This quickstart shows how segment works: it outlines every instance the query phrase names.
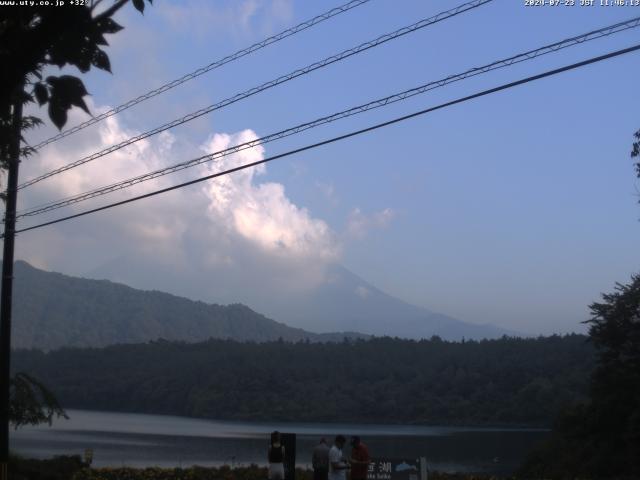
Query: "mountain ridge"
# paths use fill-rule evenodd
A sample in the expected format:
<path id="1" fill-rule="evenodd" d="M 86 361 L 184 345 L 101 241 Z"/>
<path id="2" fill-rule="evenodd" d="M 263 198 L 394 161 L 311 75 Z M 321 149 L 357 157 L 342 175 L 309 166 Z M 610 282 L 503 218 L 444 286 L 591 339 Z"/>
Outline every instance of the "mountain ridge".
<path id="1" fill-rule="evenodd" d="M 319 334 L 291 327 L 266 317 L 242 304 L 221 305 L 192 300 L 156 290 L 142 290 L 108 280 L 98 280 L 74 277 L 55 272 L 47 272 L 36 268 L 23 261 L 16 261 L 14 271 L 14 286 L 12 343 L 14 348 L 35 348 L 50 350 L 66 346 L 87 347 L 100 347 L 114 344 L 143 342 L 160 339 L 193 342 L 214 338 L 261 342 L 282 339 L 286 341 L 340 341 L 345 337 L 367 338 L 366 335 L 350 332 L 326 334 Z"/>
<path id="2" fill-rule="evenodd" d="M 328 264 L 314 273 L 314 280 L 308 285 L 301 288 L 297 285 L 287 288 L 282 286 L 282 279 L 286 278 L 287 272 L 274 269 L 271 282 L 259 281 L 266 275 L 264 271 L 254 277 L 251 273 L 250 266 L 232 267 L 201 268 L 197 265 L 185 265 L 173 269 L 152 258 L 136 257 L 118 257 L 87 273 L 94 278 L 106 278 L 119 281 L 138 288 L 152 285 L 157 289 L 208 302 L 221 300 L 225 303 L 235 303 L 240 298 L 242 303 L 248 305 L 254 310 L 296 328 L 325 333 L 345 330 L 378 336 L 395 336 L 414 339 L 427 338 L 436 335 L 446 340 L 498 338 L 504 335 L 513 336 L 523 336 L 522 334 L 489 324 L 474 324 L 406 302 L 384 292 L 340 264 Z"/>
<path id="3" fill-rule="evenodd" d="M 339 324 L 348 330 L 358 331 L 377 336 L 392 336 L 417 339 L 430 337 L 436 335 L 446 340 L 497 338 L 504 335 L 515 336 L 522 336 L 521 334 L 489 324 L 474 324 L 406 302 L 384 292 L 340 264 L 328 265 L 326 283 L 298 302 L 289 298 L 285 307 L 270 309 L 263 306 L 257 307 L 262 311 L 291 325 L 295 317 L 305 318 L 303 322 L 295 323 L 298 328 L 308 328 L 322 322 L 326 331 L 331 331 Z"/>
<path id="4" fill-rule="evenodd" d="M 270 304 L 261 304 L 259 296 L 254 296 L 250 306 L 234 301 L 226 305 L 188 298 L 158 289 L 142 289 L 127 284 L 125 269 L 122 281 L 82 278 L 38 269 L 21 260 L 15 263 L 13 342 L 14 348 L 37 348 L 48 350 L 66 346 L 87 347 L 101 347 L 113 344 L 145 342 L 161 338 L 172 341 L 197 342 L 212 338 L 259 342 L 278 340 L 323 342 L 328 341 L 341 341 L 345 338 L 367 338 L 372 335 L 419 339 L 438 336 L 446 340 L 496 338 L 514 333 L 489 325 L 475 325 L 404 302 L 383 292 L 340 265 L 328 265 L 323 282 L 315 289 L 299 292 L 284 291 L 280 296 L 271 294 L 268 286 L 258 289 L 248 285 L 245 291 L 249 301 L 252 294 L 272 299 Z M 150 268 L 144 274 L 163 278 L 157 281 L 185 287 L 188 274 L 175 275 Z M 216 283 L 205 281 L 210 277 L 194 275 L 189 281 L 215 292 L 221 292 Z M 146 264 L 133 261 L 129 263 L 131 271 L 139 271 Z M 213 275 L 219 283 L 221 275 Z"/>

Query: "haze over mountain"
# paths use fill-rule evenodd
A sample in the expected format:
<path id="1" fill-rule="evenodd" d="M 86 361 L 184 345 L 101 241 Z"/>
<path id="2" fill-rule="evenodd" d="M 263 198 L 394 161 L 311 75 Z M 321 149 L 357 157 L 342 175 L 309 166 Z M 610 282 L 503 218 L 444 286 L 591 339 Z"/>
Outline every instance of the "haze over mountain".
<path id="1" fill-rule="evenodd" d="M 489 324 L 481 325 L 464 322 L 449 316 L 409 304 L 385 293 L 339 264 L 330 264 L 319 267 L 310 267 L 308 284 L 285 284 L 286 272 L 279 271 L 274 273 L 272 282 L 266 283 L 258 279 L 265 278 L 264 274 L 253 275 L 244 273 L 242 269 L 220 267 L 217 271 L 192 265 L 181 268 L 162 266 L 162 262 L 153 262 L 143 257 L 134 258 L 120 257 L 88 273 L 87 277 L 107 279 L 127 284 L 137 288 L 151 288 L 207 302 L 230 303 L 243 303 L 271 318 L 297 328 L 323 333 L 346 331 L 360 332 L 370 335 L 381 336 L 385 335 L 419 339 L 436 335 L 449 340 L 493 338 L 517 333 Z"/>
<path id="2" fill-rule="evenodd" d="M 273 286 L 245 285 L 246 300 L 252 308 L 233 299 L 225 298 L 218 302 L 205 303 L 157 291 L 177 284 L 186 290 L 191 286 L 200 286 L 203 293 L 210 287 L 209 296 L 224 293 L 224 288 L 216 289 L 215 285 L 230 279 L 223 277 L 217 282 L 210 278 L 186 277 L 179 271 L 163 271 L 129 260 L 127 270 L 119 264 L 117 280 L 134 286 L 150 276 L 158 280 L 150 285 L 155 291 L 141 290 L 110 281 L 80 278 L 39 270 L 22 261 L 17 261 L 15 268 L 13 347 L 53 349 L 63 346 L 103 346 L 118 343 L 144 342 L 160 338 L 193 342 L 213 338 L 228 338 L 236 340 L 267 341 L 281 338 L 287 341 L 340 341 L 346 336 L 388 335 L 409 338 L 429 338 L 434 335 L 450 340 L 492 338 L 511 333 L 490 325 L 473 325 L 405 303 L 382 292 L 343 267 L 332 265 L 323 273 L 326 279 L 314 288 L 283 290 L 279 296 Z M 218 303 L 232 303 L 225 307 Z"/>
<path id="3" fill-rule="evenodd" d="M 15 265 L 13 340 L 13 348 L 35 348 L 48 350 L 66 346 L 103 346 L 121 343 L 137 343 L 160 339 L 195 342 L 213 338 L 226 338 L 243 341 L 266 341 L 282 339 L 288 341 L 310 340 L 315 341 L 341 341 L 344 337 L 362 336 L 347 333 L 325 334 L 321 335 L 290 327 L 272 320 L 241 304 L 224 306 L 194 301 L 157 291 L 142 291 L 108 281 L 90 280 L 39 270 L 19 260 Z"/>

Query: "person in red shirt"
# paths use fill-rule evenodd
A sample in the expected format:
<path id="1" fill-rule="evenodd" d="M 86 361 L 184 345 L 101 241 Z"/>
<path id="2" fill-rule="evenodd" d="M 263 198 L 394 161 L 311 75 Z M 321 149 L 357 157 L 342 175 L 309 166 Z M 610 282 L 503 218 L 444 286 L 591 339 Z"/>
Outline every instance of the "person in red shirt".
<path id="1" fill-rule="evenodd" d="M 358 436 L 353 436 L 351 440 L 352 449 L 350 461 L 351 465 L 351 480 L 367 480 L 368 467 L 371 461 L 368 449 Z"/>

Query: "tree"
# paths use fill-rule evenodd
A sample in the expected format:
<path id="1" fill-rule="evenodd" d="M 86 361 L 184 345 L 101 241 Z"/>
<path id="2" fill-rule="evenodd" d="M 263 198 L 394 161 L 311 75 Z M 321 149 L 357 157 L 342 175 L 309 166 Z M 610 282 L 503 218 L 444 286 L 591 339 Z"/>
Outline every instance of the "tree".
<path id="1" fill-rule="evenodd" d="M 532 454 L 525 464 L 521 473 L 528 477 L 572 478 L 577 476 L 583 478 L 640 478 L 640 382 L 640 274 L 633 276 L 627 285 L 617 283 L 613 293 L 603 295 L 603 301 L 590 304 L 591 318 L 585 322 L 590 325 L 589 336 L 597 350 L 597 364 L 591 376 L 590 398 L 588 403 L 574 406 L 559 416 L 556 421 L 551 440 Z M 640 129 L 634 135 L 631 157 L 639 159 L 635 164 L 636 176 L 640 177 Z"/>
<path id="2" fill-rule="evenodd" d="M 20 411 L 34 421 L 51 418 L 51 411 L 35 409 L 20 410 L 21 406 L 10 405 L 11 385 L 17 396 L 14 400 L 38 400 L 37 396 L 26 394 L 40 392 L 40 399 L 45 401 L 49 398 L 43 386 L 25 376 L 17 376 L 10 380 L 10 364 L 11 312 L 15 217 L 19 160 L 36 152 L 25 143 L 24 132 L 43 123 L 41 119 L 31 115 L 23 116 L 23 105 L 37 101 L 41 107 L 47 104 L 49 117 L 59 130 L 66 124 L 68 110 L 75 106 L 89 112 L 83 97 L 88 93 L 82 81 L 73 75 L 50 76 L 43 78 L 45 68 L 72 66 L 86 74 L 92 67 L 111 72 L 109 57 L 101 47 L 108 45 L 105 35 L 116 33 L 123 28 L 111 18 L 130 0 L 117 0 L 103 11 L 97 12 L 105 0 L 95 0 L 82 5 L 68 4 L 64 6 L 43 5 L 39 1 L 33 6 L 20 5 L 3 7 L 0 11 L 0 168 L 8 171 L 6 192 L 2 197 L 6 203 L 2 276 L 2 293 L 0 315 L 0 480 L 7 478 L 8 444 L 8 428 L 11 411 Z M 132 0 L 134 7 L 143 13 L 145 6 L 144 0 Z"/>
<path id="3" fill-rule="evenodd" d="M 49 66 L 64 67 L 68 65 L 74 66 L 82 73 L 86 73 L 93 67 L 111 72 L 109 57 L 101 47 L 109 45 L 104 35 L 116 33 L 124 28 L 113 20 L 112 16 L 130 0 L 119 0 L 101 13 L 95 12 L 103 0 L 97 0 L 90 6 L 72 6 L 68 8 L 45 6 L 29 6 L 3 7 L 0 11 L 0 58 L 1 72 L 0 79 L 0 159 L 3 168 L 7 168 L 9 161 L 8 149 L 12 139 L 12 106 L 36 101 L 42 106 L 48 103 L 48 113 L 52 122 L 60 129 L 66 124 L 67 112 L 74 105 L 89 113 L 83 98 L 88 93 L 80 79 L 72 75 L 52 76 L 43 79 L 43 69 Z M 41 124 L 39 119 L 28 115 L 22 119 L 21 130 Z M 134 5 L 140 12 L 144 11 L 144 0 L 132 0 Z"/>
<path id="4" fill-rule="evenodd" d="M 589 336 L 597 351 L 597 364 L 591 376 L 590 396 L 588 402 L 576 405 L 566 410 L 556 419 L 550 440 L 530 455 L 519 474 L 527 478 L 603 478 L 628 479 L 640 477 L 640 367 L 640 275 L 635 275 L 627 285 L 616 284 L 614 293 L 603 295 L 603 301 L 590 306 L 592 317 L 586 323 L 590 323 Z"/>
<path id="5" fill-rule="evenodd" d="M 590 326 L 589 334 L 598 351 L 598 364 L 592 376 L 591 401 L 589 412 L 590 430 L 598 449 L 598 456 L 609 463 L 606 469 L 617 471 L 621 474 L 640 476 L 640 429 L 640 275 L 635 275 L 628 285 L 617 284 L 614 293 L 603 295 L 603 302 L 591 304 L 592 317 L 588 322 Z"/>
<path id="6" fill-rule="evenodd" d="M 26 425 L 37 425 L 43 423 L 47 423 L 51 424 L 54 417 L 58 417 L 68 418 L 65 412 L 52 392 L 43 384 L 31 376 L 25 373 L 17 373 L 11 379 L 11 383 L 9 417 L 9 421 L 12 426 L 16 428 Z"/>

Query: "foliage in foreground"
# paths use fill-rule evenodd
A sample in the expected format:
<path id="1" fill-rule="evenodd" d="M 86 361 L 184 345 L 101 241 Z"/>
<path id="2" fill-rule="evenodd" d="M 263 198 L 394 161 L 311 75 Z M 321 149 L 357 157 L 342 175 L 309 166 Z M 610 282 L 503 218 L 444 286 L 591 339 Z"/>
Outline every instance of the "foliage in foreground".
<path id="1" fill-rule="evenodd" d="M 218 467 L 162 468 L 155 467 L 143 468 L 120 467 L 116 468 L 86 468 L 78 456 L 58 457 L 48 460 L 39 460 L 12 458 L 9 480 L 182 480 L 263 480 L 267 478 L 267 468 L 255 465 L 231 468 L 227 466 Z M 496 480 L 500 477 L 484 475 L 452 474 L 436 472 L 429 472 L 429 480 Z M 314 473 L 310 470 L 297 469 L 296 480 L 311 480 Z"/>
<path id="2" fill-rule="evenodd" d="M 597 365 L 592 375 L 589 402 L 568 410 L 557 419 L 552 437 L 549 442 L 531 455 L 521 471 L 530 478 L 623 478 L 640 479 L 640 275 L 635 275 L 628 285 L 618 284 L 614 293 L 603 295 L 603 302 L 591 304 L 590 337 L 597 349 Z"/>
<path id="3" fill-rule="evenodd" d="M 43 423 L 51 424 L 54 417 L 61 417 L 68 418 L 65 412 L 60 405 L 52 392 L 43 384 L 29 375 L 24 373 L 16 373 L 10 380 L 9 417 L 9 422 L 15 429 L 25 425 L 37 425 Z"/>
<path id="4" fill-rule="evenodd" d="M 36 102 L 41 106 L 48 106 L 48 116 L 59 130 L 66 124 L 68 111 L 74 106 L 90 112 L 83 98 L 88 93 L 81 79 L 73 75 L 49 76 L 44 78 L 43 73 L 55 66 L 61 69 L 68 66 L 76 67 L 81 73 L 87 73 L 92 67 L 105 71 L 111 72 L 109 57 L 102 47 L 108 45 L 105 35 L 116 33 L 124 28 L 111 19 L 115 13 L 127 4 L 129 0 L 119 0 L 100 12 L 95 9 L 102 2 L 76 2 L 76 7 L 52 8 L 48 2 L 31 2 L 30 6 L 16 1 L 14 6 L 4 4 L 0 10 L 0 53 L 0 149 L 0 170 L 8 169 L 16 149 L 22 159 L 36 152 L 29 144 L 21 148 L 26 131 L 44 124 L 41 119 L 31 115 L 23 116 L 18 106 Z M 144 0 L 132 0 L 133 6 L 142 13 L 145 7 Z M 7 199 L 2 192 L 0 198 Z"/>
<path id="5" fill-rule="evenodd" d="M 153 467 L 141 469 L 122 467 L 124 468 L 111 468 L 85 469 L 77 472 L 72 480 L 263 480 L 267 478 L 267 468 L 254 465 L 247 467 L 232 468 L 225 466 L 218 468 L 212 467 L 164 468 Z M 296 477 L 297 480 L 309 480 L 313 478 L 312 472 L 298 469 Z"/>
<path id="6" fill-rule="evenodd" d="M 16 456 L 10 456 L 9 461 L 9 480 L 70 480 L 85 467 L 79 456 L 61 456 L 46 460 L 26 459 Z"/>
<path id="7" fill-rule="evenodd" d="M 265 480 L 267 476 L 267 468 L 253 465 L 248 467 L 238 467 L 232 469 L 228 467 L 213 468 L 207 467 L 195 467 L 183 469 L 173 469 L 151 468 L 142 469 L 126 468 L 83 469 L 74 475 L 73 480 Z M 505 477 L 498 477 L 485 475 L 453 474 L 429 472 L 429 480 L 497 480 Z M 313 471 L 297 469 L 296 480 L 313 480 Z"/>

